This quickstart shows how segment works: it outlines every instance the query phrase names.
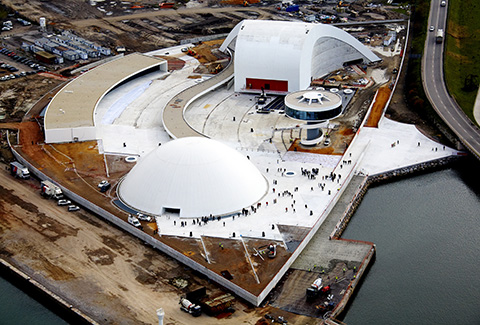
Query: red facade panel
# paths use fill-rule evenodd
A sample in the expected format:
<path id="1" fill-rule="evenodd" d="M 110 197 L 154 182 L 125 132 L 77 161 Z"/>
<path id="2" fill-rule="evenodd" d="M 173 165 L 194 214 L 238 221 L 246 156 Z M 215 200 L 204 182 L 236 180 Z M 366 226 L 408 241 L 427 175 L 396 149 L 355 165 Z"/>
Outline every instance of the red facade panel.
<path id="1" fill-rule="evenodd" d="M 258 90 L 265 89 L 266 91 L 270 90 L 274 91 L 278 91 L 287 92 L 288 90 L 288 81 L 278 80 L 257 79 L 253 78 L 246 78 L 246 88 L 249 89 Z"/>

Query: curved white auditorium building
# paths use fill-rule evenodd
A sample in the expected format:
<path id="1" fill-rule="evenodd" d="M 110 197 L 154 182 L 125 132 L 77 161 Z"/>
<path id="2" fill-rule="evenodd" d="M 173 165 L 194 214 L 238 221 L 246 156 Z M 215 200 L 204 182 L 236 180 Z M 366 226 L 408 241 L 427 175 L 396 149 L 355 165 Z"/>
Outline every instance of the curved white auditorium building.
<path id="1" fill-rule="evenodd" d="M 256 20 L 243 20 L 230 33 L 222 45 L 221 50 L 230 49 L 234 51 L 235 87 L 235 92 L 261 91 L 262 87 L 268 93 L 286 93 L 306 89 L 310 86 L 311 80 L 325 75 L 348 64 L 364 62 L 365 64 L 382 60 L 352 36 L 339 28 L 329 25 L 298 22 Z"/>

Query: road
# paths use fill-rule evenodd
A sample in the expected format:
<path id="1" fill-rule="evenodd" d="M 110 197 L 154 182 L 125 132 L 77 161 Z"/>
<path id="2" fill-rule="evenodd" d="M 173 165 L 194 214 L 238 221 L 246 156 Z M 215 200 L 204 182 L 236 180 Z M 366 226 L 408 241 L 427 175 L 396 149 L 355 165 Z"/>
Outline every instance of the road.
<path id="1" fill-rule="evenodd" d="M 422 63 L 422 75 L 423 83 L 426 94 L 435 110 L 442 119 L 459 138 L 464 145 L 480 160 L 480 131 L 465 114 L 454 100 L 449 94 L 444 80 L 443 69 L 443 52 L 444 44 L 438 44 L 434 41 L 436 32 L 428 32 L 425 43 L 425 48 Z M 435 31 L 439 28 L 446 29 L 447 10 L 448 6 L 444 7 L 440 7 L 440 1 L 432 1 L 430 10 L 429 25 L 435 26 Z"/>
<path id="2" fill-rule="evenodd" d="M 113 26 L 110 24 L 124 20 L 145 19 L 153 17 L 163 16 L 187 15 L 208 13 L 213 14 L 226 12 L 230 13 L 238 11 L 241 12 L 256 12 L 259 16 L 255 19 L 270 19 L 275 16 L 268 11 L 260 8 L 252 7 L 247 8 L 243 7 L 217 7 L 219 8 L 203 7 L 199 8 L 197 7 L 191 8 L 168 9 L 156 11 L 143 12 L 126 15 L 109 17 L 105 17 L 101 19 L 97 18 L 71 21 L 71 24 L 77 27 L 97 26 L 112 29 Z"/>

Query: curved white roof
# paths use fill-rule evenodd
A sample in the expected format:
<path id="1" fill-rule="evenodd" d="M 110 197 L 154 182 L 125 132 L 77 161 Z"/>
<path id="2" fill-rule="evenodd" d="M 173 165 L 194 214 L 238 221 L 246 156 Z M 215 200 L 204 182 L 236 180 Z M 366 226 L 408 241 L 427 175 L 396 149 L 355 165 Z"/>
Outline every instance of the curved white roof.
<path id="1" fill-rule="evenodd" d="M 316 78 L 342 67 L 345 62 L 362 59 L 366 62 L 379 61 L 380 59 L 356 39 L 345 31 L 331 25 L 281 21 L 251 20 L 243 20 L 231 32 L 220 48 L 223 52 L 229 46 L 235 49 L 235 91 L 241 91 L 247 89 L 246 78 L 281 81 L 288 81 L 288 92 L 296 91 L 308 88 L 312 77 Z"/>
<path id="2" fill-rule="evenodd" d="M 333 109 L 337 108 L 342 105 L 342 100 L 338 94 L 332 93 L 328 91 L 316 90 L 308 90 L 304 91 L 300 91 L 288 94 L 284 100 L 287 106 L 293 109 L 309 112 L 327 111 Z"/>
<path id="3" fill-rule="evenodd" d="M 243 155 L 226 145 L 214 140 L 198 137 L 188 137 L 171 141 L 159 147 L 141 159 L 125 178 L 120 185 L 118 192 L 121 199 L 128 205 L 143 212 L 158 215 L 165 213 L 165 208 L 174 209 L 179 209 L 180 217 L 192 217 L 197 218 L 202 216 L 231 214 L 257 202 L 266 194 L 268 187 L 266 180 L 256 167 Z"/>
<path id="4" fill-rule="evenodd" d="M 103 97 L 112 89 L 123 81 L 135 75 L 147 70 L 156 68 L 165 71 L 167 70 L 167 61 L 138 53 L 134 53 L 129 55 L 112 58 L 112 60 L 84 73 L 71 81 L 60 90 L 49 103 L 45 115 L 44 121 L 46 141 L 48 143 L 70 142 L 75 140 L 84 141 L 93 140 L 97 139 L 94 117 L 96 108 Z"/>

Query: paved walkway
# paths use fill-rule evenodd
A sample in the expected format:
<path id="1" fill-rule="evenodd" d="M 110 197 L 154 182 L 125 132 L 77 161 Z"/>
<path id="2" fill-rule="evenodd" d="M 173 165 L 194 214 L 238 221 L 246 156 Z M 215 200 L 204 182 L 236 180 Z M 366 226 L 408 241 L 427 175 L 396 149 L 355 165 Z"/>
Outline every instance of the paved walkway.
<path id="1" fill-rule="evenodd" d="M 184 112 L 187 106 L 197 98 L 226 83 L 232 79 L 234 71 L 233 56 L 229 65 L 222 72 L 211 78 L 198 84 L 184 90 L 172 98 L 165 107 L 162 120 L 165 129 L 171 137 L 178 138 L 196 136 L 204 136 L 204 135 L 192 128 L 187 122 L 184 117 Z"/>
<path id="2" fill-rule="evenodd" d="M 337 223 L 344 213 L 348 205 L 352 200 L 364 179 L 362 176 L 355 176 L 350 182 L 336 205 L 310 242 L 297 259 L 292 266 L 292 268 L 306 270 L 313 269 L 315 264 L 319 270 L 321 268 L 329 269 L 331 260 L 341 260 L 355 262 L 361 262 L 370 251 L 371 245 L 360 242 L 354 242 L 338 240 L 328 240 Z"/>

